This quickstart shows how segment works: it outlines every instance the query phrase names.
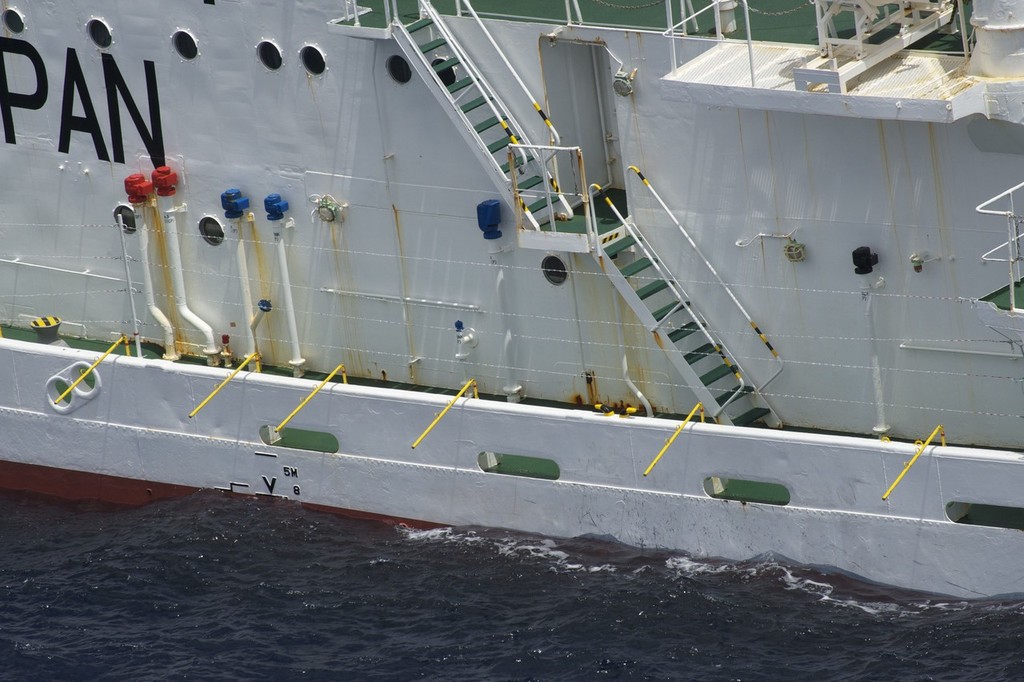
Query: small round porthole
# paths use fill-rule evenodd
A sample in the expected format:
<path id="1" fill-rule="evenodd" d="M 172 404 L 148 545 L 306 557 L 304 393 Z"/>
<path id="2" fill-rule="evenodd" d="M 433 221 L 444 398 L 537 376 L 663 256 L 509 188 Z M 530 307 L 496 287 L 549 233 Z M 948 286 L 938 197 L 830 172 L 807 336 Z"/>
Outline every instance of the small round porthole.
<path id="1" fill-rule="evenodd" d="M 137 228 L 136 223 L 136 216 L 132 207 L 125 205 L 120 205 L 114 209 L 115 223 L 120 217 L 120 223 L 125 234 L 130 234 L 135 233 Z"/>
<path id="2" fill-rule="evenodd" d="M 210 216 L 206 216 L 199 221 L 199 231 L 204 240 L 211 245 L 218 245 L 222 243 L 225 235 L 223 227 L 217 218 Z"/>
<path id="3" fill-rule="evenodd" d="M 25 27 L 24 22 L 24 18 L 21 13 L 14 9 L 8 9 L 3 12 L 3 24 L 12 34 L 19 34 L 23 32 Z"/>
<path id="4" fill-rule="evenodd" d="M 179 30 L 174 33 L 172 37 L 172 44 L 175 50 L 180 57 L 185 60 L 194 60 L 198 55 L 198 46 L 195 37 L 188 32 L 183 30 Z"/>
<path id="5" fill-rule="evenodd" d="M 102 49 L 110 48 L 112 42 L 112 37 L 111 30 L 107 23 L 101 19 L 93 18 L 88 21 L 87 26 L 88 34 L 95 45 Z"/>
<path id="6" fill-rule="evenodd" d="M 449 86 L 455 83 L 456 77 L 453 67 L 449 67 L 438 72 L 438 76 L 444 85 Z M 442 64 L 445 60 L 439 58 L 432 60 L 432 66 L 436 67 L 437 65 Z"/>
<path id="7" fill-rule="evenodd" d="M 408 83 L 412 77 L 412 73 L 411 68 L 407 61 L 401 56 L 396 55 L 389 57 L 386 63 L 386 67 L 389 74 L 395 81 L 401 84 Z"/>
<path id="8" fill-rule="evenodd" d="M 548 255 L 543 260 L 541 265 L 543 274 L 547 281 L 554 285 L 561 285 L 567 280 L 567 270 L 565 264 L 559 257 L 552 255 Z"/>
<path id="9" fill-rule="evenodd" d="M 307 45 L 302 48 L 300 52 L 300 59 L 307 72 L 313 75 L 319 75 L 323 74 L 326 68 L 325 58 L 322 52 L 317 48 L 311 45 Z"/>
<path id="10" fill-rule="evenodd" d="M 257 52 L 260 62 L 267 68 L 275 71 L 281 68 L 283 61 L 282 54 L 279 48 L 273 43 L 269 41 L 261 41 L 257 47 Z"/>

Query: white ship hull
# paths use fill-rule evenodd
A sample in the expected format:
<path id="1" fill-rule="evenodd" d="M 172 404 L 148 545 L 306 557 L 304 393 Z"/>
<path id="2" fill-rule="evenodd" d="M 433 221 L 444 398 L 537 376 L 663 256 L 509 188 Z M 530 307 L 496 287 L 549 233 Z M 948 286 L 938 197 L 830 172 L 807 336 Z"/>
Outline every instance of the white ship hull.
<path id="1" fill-rule="evenodd" d="M 1016 453 L 947 447 L 930 456 L 887 504 L 880 496 L 913 453 L 915 446 L 867 439 L 756 430 L 692 423 L 647 477 L 642 474 L 676 426 L 659 419 L 608 417 L 585 412 L 462 399 L 417 449 L 409 446 L 448 400 L 420 393 L 333 384 L 299 425 L 338 433 L 339 453 L 316 453 L 266 445 L 258 435 L 260 427 L 280 419 L 282 406 L 299 402 L 308 392 L 308 382 L 253 374 L 234 384 L 192 420 L 187 417 L 194 400 L 212 390 L 224 372 L 198 367 L 168 371 L 165 363 L 119 356 L 101 367 L 101 392 L 70 414 L 56 418 L 44 395 L 48 377 L 90 354 L 7 341 L 0 344 L 0 374 L 8 387 L 2 407 L 8 465 L 0 472 L 4 487 L 35 489 L 74 498 L 98 498 L 137 503 L 206 488 L 239 494 L 284 498 L 317 508 L 425 525 L 464 525 L 508 528 L 560 537 L 591 535 L 652 549 L 684 549 L 693 556 L 738 558 L 769 555 L 890 584 L 964 598 L 1024 592 L 1024 579 L 1014 561 L 1024 550 L 1024 536 L 1018 531 L 955 524 L 945 514 L 948 501 L 979 498 L 1014 503 L 1024 460 Z M 785 506 L 709 498 L 703 484 L 707 478 L 736 476 L 781 484 L 792 494 Z M 558 480 L 537 480 L 482 471 L 478 456 L 485 451 L 517 453 L 554 460 L 561 471 Z"/>

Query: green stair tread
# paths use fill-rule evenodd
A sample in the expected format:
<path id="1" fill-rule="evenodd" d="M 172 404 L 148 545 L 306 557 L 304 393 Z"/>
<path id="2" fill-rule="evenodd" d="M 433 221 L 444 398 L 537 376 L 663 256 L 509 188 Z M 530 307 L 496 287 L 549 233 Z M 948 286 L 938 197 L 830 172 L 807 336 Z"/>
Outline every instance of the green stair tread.
<path id="1" fill-rule="evenodd" d="M 511 140 L 506 136 L 488 145 L 487 148 L 489 152 L 494 153 L 509 146 Z"/>
<path id="2" fill-rule="evenodd" d="M 636 290 L 636 293 L 641 300 L 645 299 L 667 288 L 669 284 L 664 280 L 656 280 Z"/>
<path id="3" fill-rule="evenodd" d="M 421 29 L 433 24 L 433 20 L 429 18 L 424 18 L 416 21 L 406 26 L 406 30 L 411 33 L 415 32 Z"/>
<path id="4" fill-rule="evenodd" d="M 493 116 L 475 125 L 474 129 L 479 133 L 489 129 L 499 124 L 502 120 L 497 117 Z"/>
<path id="5" fill-rule="evenodd" d="M 760 419 L 771 412 L 768 408 L 760 407 L 755 407 L 742 414 L 735 418 L 731 419 L 733 425 L 740 426 L 746 426 Z"/>
<path id="6" fill-rule="evenodd" d="M 674 343 L 684 338 L 697 331 L 699 328 L 696 322 L 692 322 L 692 321 L 669 333 L 669 339 Z"/>
<path id="7" fill-rule="evenodd" d="M 548 204 L 547 199 L 541 199 L 533 203 L 528 206 L 528 210 L 532 213 L 534 213 L 542 209 L 546 208 Z M 552 201 L 552 205 L 554 205 L 555 201 Z"/>
<path id="8" fill-rule="evenodd" d="M 676 308 L 679 302 L 672 302 L 654 311 L 652 314 L 655 320 L 660 321 Z"/>
<path id="9" fill-rule="evenodd" d="M 467 87 L 473 84 L 472 78 L 466 77 L 455 82 L 447 87 L 448 93 L 454 93 Z"/>
<path id="10" fill-rule="evenodd" d="M 543 183 L 543 179 L 539 176 L 532 176 L 521 181 L 517 183 L 517 187 L 521 190 L 529 189 Z"/>
<path id="11" fill-rule="evenodd" d="M 700 381 L 706 386 L 710 385 L 722 378 L 733 373 L 732 369 L 723 363 L 704 375 L 700 376 Z"/>
<path id="12" fill-rule="evenodd" d="M 420 46 L 421 52 L 426 53 L 436 49 L 448 43 L 444 38 L 439 38 L 430 41 Z"/>
<path id="13" fill-rule="evenodd" d="M 515 166 L 518 167 L 523 165 L 522 157 L 517 155 L 515 158 Z M 502 171 L 507 174 L 510 169 L 509 163 L 507 162 L 500 166 Z M 527 161 L 532 161 L 534 157 L 527 155 Z"/>
<path id="14" fill-rule="evenodd" d="M 439 73 L 445 70 L 453 67 L 459 64 L 460 60 L 456 57 L 452 57 L 432 66 L 433 70 L 437 73 Z"/>
<path id="15" fill-rule="evenodd" d="M 627 236 L 613 242 L 604 248 L 605 254 L 610 257 L 614 256 L 627 248 L 636 244 L 636 240 L 631 236 Z"/>
<path id="16" fill-rule="evenodd" d="M 723 394 L 716 399 L 716 401 L 719 405 L 723 405 L 730 400 L 737 391 L 730 391 Z M 753 391 L 753 387 L 749 385 L 745 385 L 738 391 L 741 397 Z"/>
<path id="17" fill-rule="evenodd" d="M 469 113 L 469 112 L 486 104 L 488 100 L 485 96 L 481 96 L 472 100 L 460 108 L 465 113 Z"/>
<path id="18" fill-rule="evenodd" d="M 715 348 L 713 344 L 707 343 L 685 354 L 683 359 L 689 364 L 694 364 L 704 359 L 715 352 Z"/>
<path id="19" fill-rule="evenodd" d="M 648 268 L 652 265 L 652 261 L 648 258 L 644 257 L 633 262 L 621 268 L 620 273 L 625 277 L 629 277 Z"/>

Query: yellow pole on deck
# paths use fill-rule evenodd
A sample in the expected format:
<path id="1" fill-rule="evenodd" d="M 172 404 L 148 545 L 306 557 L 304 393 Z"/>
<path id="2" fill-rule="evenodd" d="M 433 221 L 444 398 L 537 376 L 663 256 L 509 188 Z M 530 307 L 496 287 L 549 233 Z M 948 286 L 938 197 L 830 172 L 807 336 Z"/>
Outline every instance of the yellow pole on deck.
<path id="1" fill-rule="evenodd" d="M 279 433 L 290 420 L 301 411 L 312 398 L 340 371 L 344 372 L 344 364 L 339 364 L 325 379 L 316 386 L 313 391 L 273 430 Z M 347 384 L 347 377 L 345 382 Z"/>
<path id="2" fill-rule="evenodd" d="M 225 385 L 247 366 L 252 359 L 258 357 L 258 353 L 254 352 L 247 356 L 232 373 L 219 384 L 188 416 L 190 419 L 196 415 Z"/>
<path id="3" fill-rule="evenodd" d="M 442 411 L 412 445 L 414 450 L 426 436 L 440 421 L 460 397 L 462 397 L 471 385 L 474 389 L 474 397 L 478 398 L 477 386 L 475 379 L 470 379 L 447 405 Z"/>
<path id="4" fill-rule="evenodd" d="M 128 338 L 123 335 L 112 345 L 85 371 L 57 398 L 53 401 L 55 405 L 61 403 L 72 391 L 76 387 L 108 356 L 122 343 L 128 343 Z"/>
<path id="5" fill-rule="evenodd" d="M 917 441 L 920 445 L 917 451 L 913 457 L 904 467 L 893 483 L 883 495 L 881 499 L 886 500 L 927 447 L 937 434 L 941 434 L 941 443 L 944 448 L 946 445 L 944 426 L 938 425 L 925 442 Z"/>
<path id="6" fill-rule="evenodd" d="M 704 412 L 702 403 L 698 402 L 685 419 L 674 432 L 671 437 L 667 439 L 665 445 L 653 460 L 645 471 L 643 475 L 645 478 L 652 470 L 692 418 L 699 409 L 701 416 L 701 421 L 704 422 Z"/>

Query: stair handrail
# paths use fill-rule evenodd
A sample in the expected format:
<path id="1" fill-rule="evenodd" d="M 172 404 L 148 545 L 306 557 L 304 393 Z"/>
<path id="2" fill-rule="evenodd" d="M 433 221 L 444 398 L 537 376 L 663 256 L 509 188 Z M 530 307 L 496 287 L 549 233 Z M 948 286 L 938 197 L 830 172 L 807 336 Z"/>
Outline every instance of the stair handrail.
<path id="1" fill-rule="evenodd" d="M 629 236 L 633 238 L 636 244 L 668 286 L 679 302 L 671 311 L 662 317 L 650 331 L 655 331 L 680 309 L 685 309 L 691 320 L 695 323 L 707 342 L 713 346 L 726 365 L 730 365 L 729 357 L 737 357 L 724 342 L 712 336 L 702 316 L 695 313 L 693 307 L 685 302 L 689 297 L 672 273 L 662 267 L 663 262 L 654 249 L 634 224 L 624 218 L 610 199 L 606 196 L 605 201 Z M 739 385 L 728 400 L 718 406 L 711 416 L 716 418 L 729 405 L 743 394 L 743 390 L 749 383 L 743 373 L 733 369 Z M 590 185 L 590 204 L 593 204 L 594 197 L 593 192 L 594 188 L 601 189 L 600 185 L 595 183 Z M 596 222 L 593 209 L 591 209 L 589 218 L 594 224 L 594 231 L 596 235 Z M 777 371 L 768 381 L 772 380 L 778 375 Z M 603 245 L 598 247 L 603 252 Z M 595 243 L 600 244 L 599 238 Z"/>
<path id="2" fill-rule="evenodd" d="M 488 29 L 468 0 L 456 0 L 456 8 L 461 17 L 461 7 L 464 5 L 483 33 L 519 86 L 543 120 L 548 129 L 551 136 L 550 145 L 561 146 L 561 139 L 559 134 L 550 119 L 530 91 L 497 43 Z M 421 0 L 427 3 L 428 0 Z"/>
<path id="3" fill-rule="evenodd" d="M 429 0 L 418 0 L 421 16 L 425 15 L 431 19 L 435 28 L 445 39 L 449 48 L 454 52 L 460 63 L 465 69 L 475 85 L 485 97 L 486 105 L 491 111 L 494 117 L 503 122 L 506 117 L 494 104 L 497 103 L 511 115 L 510 110 L 496 92 L 479 72 L 444 24 L 439 12 L 430 4 Z M 500 165 L 489 152 L 487 153 L 496 169 L 504 175 Z M 524 151 L 520 150 L 522 166 L 526 166 L 529 162 Z M 421 53 L 421 59 L 432 69 L 433 67 L 426 56 Z M 506 128 L 506 132 L 515 143 L 517 137 Z M 456 106 L 457 111 L 461 117 L 465 118 L 465 114 Z M 526 140 L 525 134 L 521 133 L 522 139 Z M 467 118 L 466 123 L 472 127 Z"/>
<path id="4" fill-rule="evenodd" d="M 629 169 L 634 171 L 682 234 L 688 242 L 697 256 L 701 259 L 712 274 L 717 282 L 721 286 L 750 325 L 768 350 L 778 367 L 774 374 L 761 385 L 761 390 L 777 378 L 784 368 L 785 364 L 780 355 L 767 338 L 732 291 L 728 284 L 724 281 L 708 258 L 704 255 L 691 236 L 675 216 L 650 182 L 636 165 L 630 165 Z"/>
<path id="5" fill-rule="evenodd" d="M 1021 277 L 1020 264 L 1022 260 L 1021 256 L 1020 241 L 1022 237 L 1019 230 L 1022 217 L 1015 212 L 1013 194 L 1024 187 L 1024 181 L 983 202 L 975 208 L 977 213 L 1006 217 L 1008 238 L 1007 242 L 991 250 L 982 256 L 983 260 L 1000 261 L 1009 262 L 1009 285 L 1010 309 L 1016 311 L 1015 284 Z M 1001 211 L 989 208 L 989 206 L 1003 198 L 1009 198 L 1009 210 Z M 1008 259 L 988 258 L 991 254 L 1005 246 L 1008 250 Z"/>

